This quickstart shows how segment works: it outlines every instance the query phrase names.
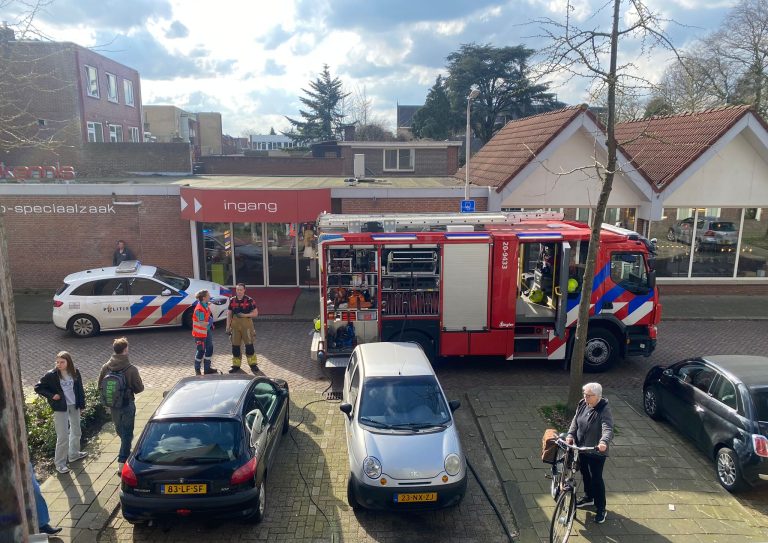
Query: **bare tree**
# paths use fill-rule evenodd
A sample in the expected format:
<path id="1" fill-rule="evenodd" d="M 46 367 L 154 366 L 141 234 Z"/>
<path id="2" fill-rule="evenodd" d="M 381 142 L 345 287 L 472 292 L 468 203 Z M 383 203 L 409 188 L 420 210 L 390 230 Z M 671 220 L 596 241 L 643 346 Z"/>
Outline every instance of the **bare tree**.
<path id="1" fill-rule="evenodd" d="M 643 97 L 629 89 L 617 89 L 616 98 L 616 122 L 621 122 L 630 121 L 641 117 L 644 109 L 643 104 Z M 607 120 L 607 103 L 608 95 L 606 86 L 601 86 L 598 91 L 593 91 L 590 95 L 590 104 L 595 106 L 600 120 L 605 124 Z"/>
<path id="2" fill-rule="evenodd" d="M 569 406 L 575 405 L 580 400 L 585 348 L 588 335 L 591 295 L 602 224 L 617 168 L 617 142 L 615 134 L 617 119 L 617 93 L 630 92 L 634 89 L 650 88 L 650 83 L 640 75 L 636 65 L 629 59 L 619 63 L 619 46 L 630 40 L 640 44 L 639 55 L 645 55 L 658 46 L 674 50 L 662 29 L 662 21 L 639 0 L 624 0 L 625 9 L 622 13 L 622 0 L 615 0 L 604 5 L 611 8 L 610 26 L 606 28 L 595 27 L 587 29 L 578 28 L 571 19 L 574 8 L 572 2 L 568 0 L 564 22 L 547 18 L 539 21 L 550 44 L 544 51 L 546 72 L 564 72 L 570 77 L 587 78 L 597 88 L 604 86 L 606 90 L 606 138 L 607 158 L 605 164 L 596 156 L 587 168 L 593 169 L 602 185 L 594 215 L 578 313 L 578 320 L 570 364 Z M 598 20 L 602 13 L 591 16 L 590 21 Z"/>

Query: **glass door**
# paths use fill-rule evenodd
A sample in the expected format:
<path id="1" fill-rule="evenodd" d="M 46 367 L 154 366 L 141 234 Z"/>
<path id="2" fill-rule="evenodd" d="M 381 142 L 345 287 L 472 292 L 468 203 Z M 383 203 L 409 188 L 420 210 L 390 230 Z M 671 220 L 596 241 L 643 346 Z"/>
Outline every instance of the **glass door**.
<path id="1" fill-rule="evenodd" d="M 264 270 L 263 223 L 234 223 L 232 228 L 233 236 L 235 273 L 236 281 L 255 286 L 264 286 Z"/>
<path id="2" fill-rule="evenodd" d="M 267 265 L 268 272 L 267 281 L 267 286 L 297 286 L 297 261 L 296 228 L 290 223 L 266 223 L 266 245 L 268 250 Z"/>

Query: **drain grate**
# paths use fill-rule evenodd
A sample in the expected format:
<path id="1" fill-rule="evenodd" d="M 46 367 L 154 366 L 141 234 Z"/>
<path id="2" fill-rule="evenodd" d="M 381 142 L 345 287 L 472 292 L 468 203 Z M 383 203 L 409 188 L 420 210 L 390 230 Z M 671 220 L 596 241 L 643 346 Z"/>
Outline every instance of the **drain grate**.
<path id="1" fill-rule="evenodd" d="M 328 400 L 342 400 L 343 395 L 342 391 L 332 391 L 327 393 L 326 398 Z"/>

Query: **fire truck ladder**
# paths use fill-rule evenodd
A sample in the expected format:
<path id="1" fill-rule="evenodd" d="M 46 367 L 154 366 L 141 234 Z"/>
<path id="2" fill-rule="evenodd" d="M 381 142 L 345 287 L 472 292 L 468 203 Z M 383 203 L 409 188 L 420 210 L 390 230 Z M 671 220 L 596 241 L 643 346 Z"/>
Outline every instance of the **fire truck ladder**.
<path id="1" fill-rule="evenodd" d="M 318 228 L 324 232 L 335 231 L 340 232 L 359 233 L 364 230 L 369 231 L 391 232 L 406 231 L 425 231 L 435 227 L 458 225 L 463 226 L 486 225 L 507 225 L 516 224 L 526 220 L 563 220 L 563 214 L 558 212 L 540 212 L 496 212 L 462 213 L 404 214 L 321 214 L 318 219 Z"/>

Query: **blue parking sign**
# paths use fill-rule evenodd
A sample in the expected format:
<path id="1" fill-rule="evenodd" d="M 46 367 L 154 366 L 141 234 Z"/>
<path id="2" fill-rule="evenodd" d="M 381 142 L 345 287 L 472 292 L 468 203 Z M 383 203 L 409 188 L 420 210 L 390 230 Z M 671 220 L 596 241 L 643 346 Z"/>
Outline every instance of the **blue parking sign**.
<path id="1" fill-rule="evenodd" d="M 460 211 L 463 213 L 471 213 L 475 212 L 475 201 L 473 200 L 462 200 L 461 202 Z"/>

